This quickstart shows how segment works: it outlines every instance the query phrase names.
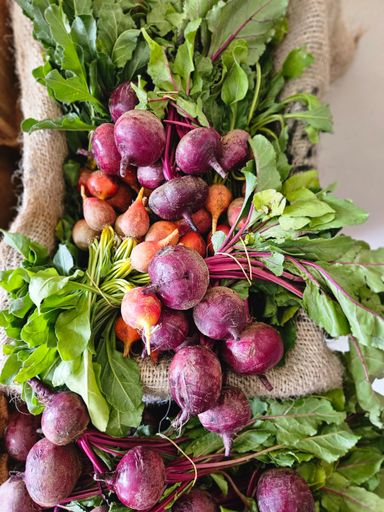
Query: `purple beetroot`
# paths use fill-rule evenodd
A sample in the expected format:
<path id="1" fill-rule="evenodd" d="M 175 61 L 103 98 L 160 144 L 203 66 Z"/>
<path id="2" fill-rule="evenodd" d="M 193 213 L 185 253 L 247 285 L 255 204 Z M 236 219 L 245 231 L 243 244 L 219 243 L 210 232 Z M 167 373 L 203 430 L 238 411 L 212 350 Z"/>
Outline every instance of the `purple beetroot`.
<path id="1" fill-rule="evenodd" d="M 277 365 L 283 356 L 284 352 L 284 346 L 280 335 L 276 329 L 269 325 L 261 322 L 255 322 L 245 329 L 240 335 L 240 339 L 236 340 L 229 340 L 225 341 L 223 352 L 223 357 L 236 373 L 261 375 Z"/>
<path id="2" fill-rule="evenodd" d="M 43 433 L 48 440 L 57 445 L 66 445 L 72 442 L 86 430 L 90 420 L 86 407 L 81 397 L 75 393 L 68 391 L 63 391 L 58 393 L 54 393 L 45 386 L 38 379 L 34 378 L 28 382 L 36 393 L 39 399 L 45 406 L 41 420 L 41 425 Z"/>
<path id="3" fill-rule="evenodd" d="M 103 123 L 94 130 L 91 140 L 92 149 L 92 153 L 99 169 L 103 171 L 105 174 L 114 175 L 119 175 L 121 157 L 114 140 L 114 125 L 111 123 Z"/>
<path id="4" fill-rule="evenodd" d="M 198 416 L 201 423 L 207 430 L 220 434 L 223 439 L 225 450 L 225 455 L 229 457 L 234 434 L 246 427 L 251 418 L 251 409 L 248 401 L 245 395 L 239 388 L 233 387 L 225 387 L 222 391 L 219 401 L 213 407 L 202 413 Z"/>
<path id="5" fill-rule="evenodd" d="M 124 177 L 126 173 L 126 170 L 129 165 L 140 166 L 146 166 L 151 165 L 160 159 L 165 145 L 165 130 L 160 120 L 151 112 L 144 110 L 130 110 L 122 115 L 117 121 L 114 128 L 114 137 L 117 148 L 121 156 L 120 175 Z"/>
<path id="6" fill-rule="evenodd" d="M 154 164 L 142 167 L 137 167 L 137 179 L 141 186 L 153 190 L 157 188 L 164 183 L 165 180 L 163 172 L 163 167 L 161 162 L 156 162 Z"/>
<path id="7" fill-rule="evenodd" d="M 158 322 L 153 329 L 150 342 L 153 350 L 163 351 L 174 350 L 178 348 L 187 338 L 189 330 L 189 325 L 188 318 L 185 312 L 172 310 L 165 307 L 162 310 L 160 318 Z"/>
<path id="8" fill-rule="evenodd" d="M 40 512 L 41 510 L 40 506 L 33 502 L 27 491 L 25 484 L 21 475 L 13 475 L 0 486 L 0 496 L 1 512 Z"/>
<path id="9" fill-rule="evenodd" d="M 218 286 L 209 289 L 204 297 L 195 307 L 193 311 L 194 322 L 201 333 L 213 339 L 219 340 L 234 339 L 238 339 L 241 332 L 245 329 L 246 323 L 246 311 L 244 302 L 237 293 L 228 287 Z"/>
<path id="10" fill-rule="evenodd" d="M 112 484 L 115 492 L 119 500 L 126 506 L 135 510 L 145 510 L 149 509 L 156 504 L 162 495 L 165 487 L 165 468 L 164 463 L 160 455 L 154 451 L 142 446 L 136 446 L 125 454 L 117 466 Z"/>
<path id="11" fill-rule="evenodd" d="M 185 310 L 193 308 L 197 303 L 201 301 L 205 294 L 209 283 L 209 273 L 208 268 L 203 258 L 194 250 L 180 245 L 168 246 L 156 254 L 149 266 L 148 271 L 153 287 L 161 298 L 163 303 L 170 308 L 178 310 Z"/>
<path id="12" fill-rule="evenodd" d="M 303 478 L 294 471 L 290 469 L 280 468 L 274 468 L 263 473 L 258 483 L 257 490 L 257 504 L 260 512 L 315 512 L 315 507 L 314 499 L 308 485 Z"/>
<path id="13" fill-rule="evenodd" d="M 244 130 L 240 129 L 235 129 L 230 131 L 224 136 L 222 137 L 221 142 L 222 151 L 220 161 L 219 159 L 221 165 L 225 171 L 230 171 L 238 168 L 244 164 L 250 157 L 250 153 L 248 143 L 250 136 L 250 134 Z"/>
<path id="14" fill-rule="evenodd" d="M 172 508 L 172 512 L 217 512 L 217 506 L 215 502 L 208 492 L 198 489 L 194 488 L 187 494 L 182 495 L 175 503 Z"/>
<path id="15" fill-rule="evenodd" d="M 181 409 L 181 413 L 172 425 L 176 428 L 181 427 L 188 421 L 190 417 L 204 412 L 216 405 L 220 396 L 222 385 L 222 372 L 219 360 L 215 354 L 209 349 L 203 346 L 191 346 L 180 349 L 173 358 L 169 368 L 169 384 L 172 397 Z"/>
<path id="16" fill-rule="evenodd" d="M 25 408 L 20 411 L 15 410 L 10 413 L 9 418 L 8 425 L 5 432 L 4 441 L 7 453 L 14 459 L 18 461 L 25 461 L 29 452 L 32 447 L 40 438 L 40 437 L 37 431 L 40 427 L 40 416 L 35 416 L 28 413 Z"/>
<path id="17" fill-rule="evenodd" d="M 195 128 L 182 137 L 176 149 L 176 165 L 185 173 L 195 175 L 207 173 L 210 169 L 214 169 L 221 177 L 225 178 L 226 174 L 219 162 L 221 155 L 221 145 L 219 133 L 214 128 Z"/>
<path id="18" fill-rule="evenodd" d="M 167 220 L 176 221 L 182 217 L 186 220 L 193 230 L 197 229 L 192 219 L 191 214 L 202 208 L 207 198 L 208 192 L 208 185 L 203 179 L 192 176 L 183 176 L 171 180 L 158 187 L 151 195 L 149 199 L 149 206 L 152 211 L 162 219 Z"/>
<path id="19" fill-rule="evenodd" d="M 124 82 L 117 86 L 114 90 L 111 95 L 109 101 L 109 109 L 112 120 L 115 122 L 119 119 L 120 116 L 126 112 L 134 109 L 138 101 L 135 91 L 132 87 L 130 82 Z"/>

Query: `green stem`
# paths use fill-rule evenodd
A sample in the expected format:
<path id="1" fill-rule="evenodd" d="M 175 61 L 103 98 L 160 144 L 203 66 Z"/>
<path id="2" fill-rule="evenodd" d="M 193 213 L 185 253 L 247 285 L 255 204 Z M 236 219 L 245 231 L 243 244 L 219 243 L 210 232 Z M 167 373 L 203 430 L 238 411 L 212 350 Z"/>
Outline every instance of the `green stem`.
<path id="1" fill-rule="evenodd" d="M 259 61 L 256 65 L 256 74 L 257 72 L 256 85 L 255 90 L 251 106 L 247 121 L 247 125 L 249 126 L 255 111 L 258 103 L 261 86 L 262 78 L 261 65 L 260 67 Z"/>

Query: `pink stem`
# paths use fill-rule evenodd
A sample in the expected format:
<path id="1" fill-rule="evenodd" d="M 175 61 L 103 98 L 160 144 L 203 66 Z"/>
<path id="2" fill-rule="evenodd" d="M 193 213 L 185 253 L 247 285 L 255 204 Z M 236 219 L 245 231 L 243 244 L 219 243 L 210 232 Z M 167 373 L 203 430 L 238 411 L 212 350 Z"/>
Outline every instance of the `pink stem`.
<path id="1" fill-rule="evenodd" d="M 162 122 L 169 124 L 172 124 L 184 127 L 190 130 L 194 128 L 193 127 L 192 125 L 185 122 L 178 121 L 167 119 Z"/>
<path id="2" fill-rule="evenodd" d="M 91 462 L 95 471 L 96 472 L 102 474 L 108 471 L 108 468 L 101 462 L 98 459 L 93 452 L 92 448 L 91 448 L 86 439 L 82 438 L 81 438 L 77 440 L 77 443 L 89 459 Z"/>

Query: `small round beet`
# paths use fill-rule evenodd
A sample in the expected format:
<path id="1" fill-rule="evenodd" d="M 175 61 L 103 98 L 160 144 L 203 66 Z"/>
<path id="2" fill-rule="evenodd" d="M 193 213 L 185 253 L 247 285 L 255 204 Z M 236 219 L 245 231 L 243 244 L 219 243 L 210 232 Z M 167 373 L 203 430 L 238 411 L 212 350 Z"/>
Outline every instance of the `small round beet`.
<path id="1" fill-rule="evenodd" d="M 126 112 L 134 109 L 138 101 L 135 91 L 132 87 L 130 82 L 124 82 L 117 86 L 114 90 L 111 95 L 109 101 L 109 109 L 112 120 L 115 122 L 119 119 L 120 116 Z"/>
<path id="2" fill-rule="evenodd" d="M 114 125 L 110 123 L 104 123 L 97 127 L 93 133 L 91 138 L 92 152 L 98 167 L 101 170 L 106 174 L 115 175 L 119 175 L 121 157 L 114 140 Z"/>
<path id="3" fill-rule="evenodd" d="M 136 446 L 127 452 L 120 461 L 116 469 L 113 486 L 119 500 L 126 506 L 139 511 L 149 509 L 156 504 L 162 495 L 165 487 L 165 468 L 164 463 L 160 455 L 154 451 L 142 446 Z"/>
<path id="4" fill-rule="evenodd" d="M 200 209 L 193 213 L 192 213 L 191 217 L 192 221 L 198 232 L 205 235 L 210 231 L 211 227 L 212 220 L 211 216 L 209 212 L 203 208 Z M 182 236 L 191 231 L 191 226 L 185 219 L 181 219 L 175 222 L 179 230 L 180 236 Z"/>
<path id="5" fill-rule="evenodd" d="M 94 171 L 89 177 L 86 184 L 89 192 L 92 196 L 96 197 L 103 200 L 108 199 L 113 196 L 117 193 L 119 187 L 117 183 L 112 176 L 107 175 L 101 171 Z"/>
<path id="6" fill-rule="evenodd" d="M 181 310 L 191 309 L 202 299 L 206 292 L 209 282 L 209 273 L 208 268 L 203 258 L 194 250 L 180 245 L 166 247 L 158 252 L 150 264 L 148 271 L 151 281 L 164 304 L 172 309 Z"/>
<path id="7" fill-rule="evenodd" d="M 13 475 L 0 486 L 0 496 L 1 512 L 40 512 L 41 508 L 37 504 L 33 502 L 27 491 L 25 484 L 21 475 Z"/>
<path id="8" fill-rule="evenodd" d="M 244 393 L 239 388 L 233 387 L 227 387 L 222 390 L 221 395 L 217 404 L 210 409 L 200 414 L 199 419 L 201 423 L 207 430 L 220 434 L 223 439 L 225 450 L 225 455 L 229 457 L 234 434 L 246 427 L 252 415 L 249 403 Z"/>
<path id="9" fill-rule="evenodd" d="M 105 227 L 109 225 L 113 225 L 116 219 L 116 214 L 113 208 L 106 201 L 93 197 L 87 197 L 83 196 L 83 212 L 84 218 L 89 227 L 96 232 L 100 232 Z"/>
<path id="10" fill-rule="evenodd" d="M 228 222 L 231 227 L 236 224 L 244 203 L 244 199 L 243 197 L 239 197 L 232 201 L 228 208 L 227 212 L 227 216 Z M 236 229 L 240 229 L 244 226 L 246 221 L 246 217 L 244 216 L 236 225 Z"/>
<path id="11" fill-rule="evenodd" d="M 107 203 L 120 213 L 124 213 L 129 207 L 132 201 L 132 193 L 129 187 L 125 183 L 121 183 L 116 194 L 108 200 L 107 198 Z"/>
<path id="12" fill-rule="evenodd" d="M 284 346 L 280 335 L 278 331 L 270 325 L 260 322 L 255 322 L 245 329 L 240 335 L 240 339 L 236 340 L 227 340 L 224 345 L 223 352 L 223 357 L 236 373 L 243 374 L 251 374 L 260 375 L 277 365 L 283 356 L 284 352 Z"/>
<path id="13" fill-rule="evenodd" d="M 182 137 L 176 149 L 176 164 L 181 170 L 187 174 L 205 174 L 212 168 L 225 179 L 226 174 L 217 160 L 221 154 L 221 149 L 220 136 L 216 130 L 212 128 L 195 128 Z"/>
<path id="14" fill-rule="evenodd" d="M 246 326 L 246 313 L 245 304 L 238 294 L 230 288 L 222 286 L 217 286 L 209 289 L 200 303 L 196 305 L 193 311 L 194 322 L 201 333 L 213 339 L 224 340 L 231 338 L 237 339 Z"/>
<path id="15" fill-rule="evenodd" d="M 19 411 L 15 410 L 10 413 L 9 418 L 8 425 L 5 432 L 4 439 L 5 447 L 8 454 L 14 459 L 18 461 L 25 461 L 29 452 L 32 447 L 40 438 L 40 437 L 37 431 L 40 427 L 40 416 L 35 416 L 29 413 L 25 410 Z"/>
<path id="16" fill-rule="evenodd" d="M 197 251 L 204 259 L 206 255 L 206 244 L 203 238 L 199 233 L 192 231 L 187 233 L 180 239 L 179 244 Z"/>
<path id="17" fill-rule="evenodd" d="M 189 328 L 188 316 L 182 311 L 176 311 L 164 307 L 159 320 L 153 330 L 151 337 L 151 347 L 155 350 L 163 351 L 174 350 L 182 344 L 188 336 Z"/>
<path id="18" fill-rule="evenodd" d="M 305 480 L 294 471 L 290 469 L 280 468 L 275 468 L 264 472 L 259 480 L 257 487 L 257 504 L 260 512 L 315 512 L 315 503 L 309 487 Z"/>
<path id="19" fill-rule="evenodd" d="M 172 398 L 178 404 L 181 409 L 181 414 L 176 419 L 173 424 L 175 428 L 181 427 L 189 420 L 190 416 L 199 414 L 215 406 L 219 400 L 222 384 L 222 372 L 220 363 L 216 355 L 209 349 L 203 346 L 189 346 L 179 350 L 173 358 L 169 367 L 168 379 Z"/>
<path id="20" fill-rule="evenodd" d="M 115 143 L 121 156 L 120 172 L 121 176 L 125 176 L 128 165 L 142 166 L 148 166 L 160 159 L 165 145 L 165 130 L 160 120 L 151 112 L 144 110 L 130 110 L 119 117 L 115 125 L 114 130 Z"/>
<path id="21" fill-rule="evenodd" d="M 74 243 L 79 249 L 84 250 L 88 250 L 93 241 L 97 236 L 98 232 L 89 227 L 88 223 L 83 219 L 81 219 L 75 223 L 72 229 L 72 238 Z"/>
<path id="22" fill-rule="evenodd" d="M 151 225 L 145 237 L 145 241 L 159 241 L 163 239 L 172 233 L 178 228 L 176 224 L 170 221 L 157 221 Z M 176 245 L 179 239 L 179 236 L 175 236 L 170 245 Z"/>
<path id="23" fill-rule="evenodd" d="M 211 496 L 207 492 L 200 489 L 192 489 L 189 493 L 181 496 L 172 507 L 172 512 L 217 512 L 217 506 L 215 502 Z"/>
<path id="24" fill-rule="evenodd" d="M 246 163 L 250 156 L 248 141 L 250 137 L 250 134 L 244 130 L 240 129 L 235 129 L 230 131 L 221 139 L 222 153 L 219 161 L 225 171 L 230 171 L 238 168 L 242 165 Z"/>
<path id="25" fill-rule="evenodd" d="M 44 438 L 39 441 L 33 446 L 28 455 L 26 462 L 24 479 L 29 494 L 34 502 L 43 507 L 52 507 L 71 494 L 81 473 L 81 464 L 79 454 L 74 445 L 60 446 L 52 444 L 49 440 Z"/>
<path id="26" fill-rule="evenodd" d="M 137 168 L 137 180 L 142 186 L 147 188 L 151 190 L 154 190 L 165 182 L 163 171 L 163 166 L 161 162 L 157 162 L 147 166 Z"/>

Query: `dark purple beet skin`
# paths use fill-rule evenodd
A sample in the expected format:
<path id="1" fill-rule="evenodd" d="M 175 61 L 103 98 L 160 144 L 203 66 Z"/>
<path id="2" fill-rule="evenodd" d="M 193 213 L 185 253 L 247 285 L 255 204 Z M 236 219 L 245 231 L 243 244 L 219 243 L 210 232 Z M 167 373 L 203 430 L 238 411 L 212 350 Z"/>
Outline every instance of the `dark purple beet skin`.
<path id="1" fill-rule="evenodd" d="M 240 129 L 234 129 L 221 138 L 222 153 L 219 161 L 224 170 L 227 171 L 233 170 L 238 168 L 244 164 L 250 159 L 250 153 L 248 145 L 248 139 L 250 138 L 250 134 L 244 130 Z"/>
<path id="2" fill-rule="evenodd" d="M 277 365 L 283 356 L 284 352 L 284 346 L 282 340 L 278 331 L 269 325 L 261 322 L 255 322 L 242 332 L 239 340 L 226 340 L 222 352 L 225 361 L 229 364 L 236 373 L 243 374 L 253 374 L 257 375 L 262 374 Z"/>
<path id="3" fill-rule="evenodd" d="M 106 174 L 115 175 L 119 175 L 121 158 L 115 143 L 114 136 L 114 125 L 110 123 L 104 123 L 97 127 L 93 133 L 91 138 L 92 152 L 98 168 Z"/>
<path id="4" fill-rule="evenodd" d="M 221 145 L 219 133 L 214 128 L 195 128 L 182 137 L 176 149 L 176 164 L 181 170 L 187 174 L 206 174 L 210 169 L 214 169 L 218 174 L 224 178 L 226 177 L 226 173 L 221 166 L 219 161 L 221 154 Z"/>
<path id="5" fill-rule="evenodd" d="M 159 322 L 154 327 L 150 337 L 151 349 L 162 351 L 175 350 L 186 340 L 189 330 L 189 324 L 187 315 L 182 311 L 178 311 L 163 307 Z"/>
<path id="6" fill-rule="evenodd" d="M 0 486 L 0 498 L 1 512 L 40 512 L 41 508 L 37 504 L 33 502 L 27 491 L 25 484 L 21 475 L 13 475 Z"/>
<path id="7" fill-rule="evenodd" d="M 133 110 L 138 102 L 136 94 L 132 87 L 130 82 L 124 82 L 116 87 L 112 93 L 109 100 L 109 109 L 113 122 L 117 121 L 121 115 L 128 111 Z"/>
<path id="8" fill-rule="evenodd" d="M 113 485 L 118 498 L 124 505 L 135 510 L 147 510 L 156 504 L 160 498 L 164 490 L 165 484 L 165 468 L 163 460 L 159 454 L 147 448 L 141 446 L 137 446 L 127 452 L 121 460 L 116 469 Z"/>
<path id="9" fill-rule="evenodd" d="M 35 502 L 43 507 L 52 507 L 65 498 L 71 495 L 74 488 L 81 473 L 81 464 L 78 451 L 74 445 L 60 446 L 52 444 L 49 440 L 44 438 L 37 442 L 30 451 L 27 457 L 25 468 L 24 480 L 29 494 L 33 500 Z"/>
<path id="10" fill-rule="evenodd" d="M 108 507 L 106 505 L 103 505 L 99 506 L 91 510 L 93 511 L 90 512 L 108 512 Z"/>
<path id="11" fill-rule="evenodd" d="M 172 512 L 217 512 L 217 506 L 213 499 L 207 492 L 199 489 L 192 489 L 188 494 L 184 494 L 172 507 Z"/>
<path id="12" fill-rule="evenodd" d="M 120 172 L 121 176 L 125 176 L 128 165 L 141 166 L 147 166 L 152 164 L 159 160 L 162 154 L 165 144 L 165 130 L 160 120 L 151 112 L 144 110 L 130 110 L 119 117 L 114 128 L 114 136 L 116 145 L 121 157 Z"/>
<path id="13" fill-rule="evenodd" d="M 291 469 L 275 468 L 264 472 L 258 483 L 257 490 L 257 504 L 260 512 L 315 512 L 315 507 L 314 499 L 308 486 L 304 479 Z"/>
<path id="14" fill-rule="evenodd" d="M 233 387 L 224 387 L 218 402 L 214 407 L 198 415 L 201 424 L 208 430 L 220 434 L 223 439 L 225 450 L 225 455 L 229 457 L 234 434 L 242 430 L 248 423 L 251 418 L 251 409 L 248 401 L 245 395 L 239 388 Z"/>
<path id="15" fill-rule="evenodd" d="M 216 355 L 208 348 L 201 346 L 190 346 L 181 349 L 176 353 L 171 362 L 169 369 L 169 384 L 172 397 L 182 410 L 180 415 L 173 424 L 176 429 L 186 423 L 191 416 L 199 414 L 211 408 L 218 403 L 222 386 L 222 372 L 220 363 Z"/>
<path id="16" fill-rule="evenodd" d="M 209 270 L 203 258 L 195 250 L 179 245 L 167 247 L 158 252 L 149 265 L 148 271 L 152 284 L 155 288 L 157 293 L 161 298 L 163 303 L 170 308 L 177 310 L 187 310 L 192 308 L 203 299 L 209 284 Z"/>
<path id="17" fill-rule="evenodd" d="M 174 221 L 183 217 L 194 230 L 197 230 L 190 215 L 202 208 L 208 196 L 208 184 L 201 178 L 190 176 L 182 176 L 171 180 L 158 187 L 151 195 L 149 199 L 149 208 L 158 216 L 162 219 Z"/>
<path id="18" fill-rule="evenodd" d="M 244 302 L 237 293 L 228 287 L 218 286 L 209 289 L 200 303 L 196 305 L 193 311 L 194 322 L 201 333 L 213 339 L 219 340 L 223 340 L 231 338 L 237 339 L 246 326 L 246 311 Z"/>
<path id="19" fill-rule="evenodd" d="M 5 432 L 4 441 L 7 453 L 14 459 L 18 461 L 25 461 L 29 452 L 32 447 L 40 438 L 40 437 L 37 431 L 40 427 L 40 423 L 41 417 L 29 414 L 26 409 L 19 411 L 15 410 L 10 413 L 8 425 Z"/>
<path id="20" fill-rule="evenodd" d="M 47 439 L 57 445 L 66 445 L 73 441 L 83 433 L 88 426 L 90 419 L 85 404 L 80 396 L 71 392 L 62 392 L 53 396 L 52 400 L 48 404 L 43 412 L 41 423 L 42 423 L 42 430 Z"/>
<path id="21" fill-rule="evenodd" d="M 151 165 L 137 168 L 137 179 L 141 186 L 153 190 L 157 188 L 164 183 L 165 180 L 163 172 L 163 166 L 161 162 L 157 162 Z"/>

